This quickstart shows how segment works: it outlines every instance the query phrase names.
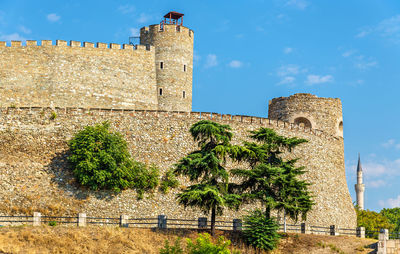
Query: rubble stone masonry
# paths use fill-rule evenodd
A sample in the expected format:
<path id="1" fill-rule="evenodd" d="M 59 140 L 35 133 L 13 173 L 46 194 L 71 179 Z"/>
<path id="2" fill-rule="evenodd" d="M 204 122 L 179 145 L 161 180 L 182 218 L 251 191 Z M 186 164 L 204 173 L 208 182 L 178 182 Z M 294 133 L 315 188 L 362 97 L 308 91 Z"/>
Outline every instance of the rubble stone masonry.
<path id="1" fill-rule="evenodd" d="M 348 228 L 356 228 L 356 216 L 348 190 L 345 175 L 343 145 L 343 138 L 318 130 L 281 121 L 255 117 L 223 115 L 212 113 L 93 109 L 63 108 L 2 108 L 0 110 L 0 214 L 22 214 L 38 211 L 44 214 L 74 215 L 78 212 L 85 212 L 90 216 L 118 216 L 123 213 L 133 217 L 155 217 L 160 214 L 164 214 L 171 218 L 182 218 L 193 219 L 204 215 L 196 209 L 185 209 L 177 203 L 175 197 L 176 189 L 165 195 L 158 191 L 142 200 L 137 200 L 134 191 L 126 190 L 116 196 L 107 191 L 91 191 L 80 187 L 76 184 L 66 161 L 67 153 L 67 141 L 71 139 L 75 133 L 88 125 L 109 121 L 113 129 L 121 132 L 128 142 L 131 153 L 139 161 L 149 164 L 154 163 L 164 172 L 170 168 L 182 157 L 196 148 L 188 130 L 192 124 L 201 119 L 210 119 L 231 126 L 234 133 L 233 142 L 237 144 L 246 139 L 249 131 L 262 127 L 272 128 L 282 135 L 307 139 L 309 142 L 301 145 L 287 156 L 301 158 L 297 166 L 304 165 L 308 171 L 304 176 L 310 183 L 316 204 L 307 217 L 307 222 L 311 225 L 327 226 L 332 225 Z M 253 206 L 246 206 L 237 211 L 226 210 L 221 219 L 239 218 Z M 237 166 L 229 162 L 229 167 Z"/>
<path id="2" fill-rule="evenodd" d="M 57 40 L 56 45 L 52 45 L 52 41 L 41 41 L 41 46 L 37 45 L 37 41 L 27 41 L 25 47 L 18 41 L 14 41 L 7 47 L 5 42 L 0 42 L 0 107 L 18 106 L 65 107 L 69 106 L 80 107 L 110 107 L 144 109 L 158 109 L 155 66 L 155 51 L 153 47 L 124 45 L 99 43 L 95 47 L 93 43 L 84 42 L 82 47 L 81 42 L 71 41 L 68 46 L 66 41 Z"/>

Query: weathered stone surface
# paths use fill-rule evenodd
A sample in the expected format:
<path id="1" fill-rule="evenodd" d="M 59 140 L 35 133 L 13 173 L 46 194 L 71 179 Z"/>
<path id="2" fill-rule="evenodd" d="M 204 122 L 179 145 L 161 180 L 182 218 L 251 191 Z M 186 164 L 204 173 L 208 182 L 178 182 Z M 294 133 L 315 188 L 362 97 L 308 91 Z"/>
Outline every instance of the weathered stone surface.
<path id="1" fill-rule="evenodd" d="M 134 191 L 127 190 L 115 196 L 106 191 L 89 191 L 76 185 L 66 162 L 67 142 L 76 132 L 86 126 L 109 120 L 113 129 L 122 133 L 127 140 L 131 152 L 136 159 L 145 163 L 154 163 L 164 172 L 185 155 L 196 148 L 188 131 L 191 125 L 201 119 L 211 119 L 231 126 L 234 132 L 233 142 L 238 143 L 247 138 L 248 132 L 262 126 L 274 129 L 281 135 L 294 136 L 306 139 L 310 142 L 301 145 L 287 156 L 301 158 L 298 164 L 306 166 L 307 172 L 304 177 L 312 183 L 311 189 L 315 196 L 316 204 L 306 221 L 311 225 L 336 225 L 343 228 L 356 228 L 356 216 L 347 187 L 344 168 L 343 139 L 325 132 L 312 130 L 285 122 L 255 117 L 234 116 L 230 117 L 207 113 L 186 113 L 151 111 L 153 112 L 128 110 L 120 111 L 115 110 L 59 108 L 0 108 L 0 213 L 8 214 L 38 212 L 45 214 L 69 214 L 74 215 L 78 212 L 84 212 L 90 216 L 118 216 L 124 213 L 130 217 L 155 217 L 160 214 L 164 214 L 171 218 L 196 218 L 205 216 L 197 210 L 183 208 L 176 203 L 175 196 L 176 190 L 166 195 L 156 192 L 153 197 L 137 201 Z M 226 211 L 222 217 L 227 219 L 238 218 L 252 207 L 248 206 L 236 211 Z M 51 120 L 53 110 L 58 116 Z M 229 167 L 237 166 L 230 163 Z"/>
<path id="2" fill-rule="evenodd" d="M 21 106 L 56 107 L 79 107 L 124 108 L 148 110 L 191 111 L 192 101 L 193 49 L 194 32 L 186 27 L 166 24 L 161 31 L 159 25 L 152 25 L 141 29 L 141 45 L 128 45 L 97 43 L 95 48 L 93 43 L 72 41 L 68 45 L 66 41 L 57 40 L 56 45 L 52 45 L 52 41 L 42 41 L 38 47 L 38 41 L 27 41 L 24 47 L 20 41 L 13 41 L 9 47 L 5 42 L 0 42 L 0 107 Z M 159 68 L 162 61 L 163 69 Z"/>

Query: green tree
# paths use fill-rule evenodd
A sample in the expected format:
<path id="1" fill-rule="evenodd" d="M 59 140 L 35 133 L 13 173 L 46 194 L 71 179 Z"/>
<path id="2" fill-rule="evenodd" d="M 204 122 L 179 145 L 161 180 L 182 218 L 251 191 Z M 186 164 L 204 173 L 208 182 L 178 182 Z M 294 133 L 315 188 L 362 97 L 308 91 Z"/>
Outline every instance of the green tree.
<path id="1" fill-rule="evenodd" d="M 194 184 L 189 186 L 178 194 L 178 202 L 186 207 L 188 206 L 200 208 L 203 212 L 208 213 L 211 211 L 211 234 L 215 236 L 215 223 L 216 215 L 221 215 L 224 207 L 237 207 L 239 202 L 239 195 L 232 194 L 228 192 L 229 176 L 229 171 L 223 166 L 233 147 L 230 143 L 232 137 L 231 128 L 227 125 L 223 125 L 207 120 L 201 120 L 191 126 L 189 131 L 194 139 L 198 144 L 199 150 L 194 151 L 183 158 L 175 165 L 175 173 L 186 176 Z"/>
<path id="2" fill-rule="evenodd" d="M 300 180 L 298 177 L 305 173 L 304 167 L 295 167 L 296 159 L 284 160 L 281 156 L 283 152 L 290 152 L 297 146 L 303 143 L 307 142 L 307 140 L 294 137 L 290 138 L 278 135 L 274 130 L 266 128 L 261 128 L 255 131 L 251 131 L 251 136 L 248 136 L 256 142 L 244 142 L 244 148 L 234 157 L 240 161 L 247 161 L 251 170 L 243 169 L 235 169 L 231 171 L 233 175 L 241 178 L 241 184 L 231 184 L 231 189 L 241 194 L 244 201 L 248 202 L 261 201 L 265 207 L 265 214 L 267 218 L 271 218 L 271 210 L 285 211 L 290 218 L 297 220 L 300 214 L 304 220 L 314 204 L 311 194 L 308 189 L 310 183 L 304 180 Z"/>
<path id="3" fill-rule="evenodd" d="M 380 214 L 385 217 L 388 218 L 389 222 L 394 225 L 393 232 L 399 232 L 400 234 L 400 208 L 396 207 L 398 208 L 385 208 L 380 211 Z"/>
<path id="4" fill-rule="evenodd" d="M 145 192 L 154 190 L 158 186 L 159 176 L 159 170 L 154 166 L 148 167 L 144 164 L 133 160 L 128 150 L 127 144 L 120 133 L 109 131 L 110 124 L 107 122 L 104 123 L 86 127 L 75 135 L 69 142 L 70 156 L 67 158 L 72 166 L 74 175 L 79 183 L 94 190 L 107 189 L 117 192 L 128 188 L 132 188 L 136 190 L 138 194 L 138 198 L 142 198 Z"/>
<path id="5" fill-rule="evenodd" d="M 378 231 L 381 229 L 389 229 L 389 231 L 393 231 L 394 225 L 390 222 L 388 218 L 381 214 L 373 211 L 367 210 L 362 210 L 356 209 L 357 215 L 357 226 L 359 227 L 363 227 L 368 231 Z M 374 236 L 377 237 L 377 234 Z M 368 232 L 366 232 L 368 236 Z"/>
<path id="6" fill-rule="evenodd" d="M 271 218 L 267 218 L 265 214 L 260 210 L 255 210 L 248 215 L 244 217 L 244 224 L 245 228 L 243 232 L 244 237 L 246 242 L 256 248 L 264 250 L 272 250 L 276 247 L 279 242 L 280 235 L 277 232 L 279 226 L 275 219 Z"/>

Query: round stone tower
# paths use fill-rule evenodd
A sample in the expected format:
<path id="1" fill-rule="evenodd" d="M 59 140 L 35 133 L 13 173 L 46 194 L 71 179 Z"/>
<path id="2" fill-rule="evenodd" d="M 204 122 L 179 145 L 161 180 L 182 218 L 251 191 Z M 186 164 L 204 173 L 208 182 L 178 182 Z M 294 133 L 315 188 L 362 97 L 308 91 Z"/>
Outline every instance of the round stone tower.
<path id="1" fill-rule="evenodd" d="M 276 119 L 302 125 L 307 128 L 319 129 L 334 136 L 343 137 L 343 128 L 342 107 L 340 99 L 334 98 L 320 98 L 311 94 L 300 93 L 287 97 L 281 97 L 272 99 L 269 103 L 268 118 L 272 119 Z"/>
<path id="2" fill-rule="evenodd" d="M 159 24 L 141 28 L 140 33 L 140 44 L 145 45 L 152 45 L 155 49 L 155 63 L 157 83 L 158 109 L 169 111 L 185 111 L 190 112 L 192 108 L 192 86 L 193 64 L 193 49 L 194 33 L 191 29 L 184 27 L 182 22 L 183 14 L 175 12 L 170 12 L 164 16 L 164 20 Z"/>

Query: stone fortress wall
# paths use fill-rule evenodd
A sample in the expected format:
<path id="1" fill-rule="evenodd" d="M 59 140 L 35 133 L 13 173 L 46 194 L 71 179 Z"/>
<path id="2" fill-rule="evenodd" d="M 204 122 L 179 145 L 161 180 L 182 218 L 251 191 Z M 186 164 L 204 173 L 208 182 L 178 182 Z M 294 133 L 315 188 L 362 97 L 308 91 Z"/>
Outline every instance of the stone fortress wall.
<path id="1" fill-rule="evenodd" d="M 9 48 L 5 42 L 0 42 L 0 106 L 7 107 L 12 105 L 17 106 L 65 107 L 69 106 L 84 107 L 108 107 L 154 109 L 158 109 L 158 104 L 156 90 L 156 77 L 154 64 L 155 60 L 155 51 L 153 47 L 125 45 L 113 44 L 98 43 L 96 48 L 93 43 L 84 42 L 82 47 L 81 42 L 71 41 L 69 46 L 65 41 L 57 40 L 54 46 L 51 41 L 42 41 L 39 47 L 36 41 L 27 41 L 26 46 L 22 46 L 20 42 L 14 40 Z"/>
<path id="2" fill-rule="evenodd" d="M 193 48 L 194 34 L 192 30 L 183 26 L 165 24 L 162 27 L 158 24 L 142 28 L 140 32 L 140 44 L 145 45 L 151 45 L 155 47 L 157 85 L 159 105 L 159 110 L 178 111 L 190 112 L 192 108 L 192 87 L 193 65 Z"/>
<path id="3" fill-rule="evenodd" d="M 306 138 L 309 142 L 298 147 L 289 157 L 300 157 L 299 165 L 305 165 L 308 171 L 304 177 L 312 183 L 311 190 L 315 196 L 316 204 L 308 216 L 307 222 L 313 225 L 329 226 L 334 224 L 341 227 L 352 228 L 356 227 L 356 216 L 346 184 L 342 138 L 320 130 L 311 129 L 304 126 L 282 121 L 256 117 L 223 115 L 212 113 L 126 110 L 62 108 L 0 108 L 0 178 L 0 213 L 12 214 L 37 210 L 47 213 L 73 214 L 82 210 L 91 216 L 106 216 L 127 214 L 131 217 L 150 216 L 165 214 L 171 218 L 196 218 L 204 215 L 199 211 L 190 209 L 185 210 L 175 202 L 175 190 L 166 195 L 158 192 L 151 198 L 138 201 L 133 190 L 127 190 L 114 197 L 107 191 L 88 191 L 76 185 L 66 162 L 67 141 L 79 130 L 86 126 L 110 120 L 113 129 L 122 133 L 128 142 L 130 150 L 136 159 L 149 164 L 154 163 L 164 172 L 186 154 L 196 148 L 188 131 L 191 125 L 201 119 L 208 119 L 232 126 L 234 134 L 233 142 L 238 143 L 247 139 L 248 131 L 263 127 L 272 128 L 282 135 Z M 237 211 L 226 211 L 223 217 L 231 219 L 242 217 L 252 206 L 247 206 Z M 57 113 L 57 118 L 51 119 L 52 112 Z M 230 163 L 229 167 L 238 166 Z"/>
<path id="4" fill-rule="evenodd" d="M 176 203 L 174 191 L 167 195 L 156 192 L 152 198 L 138 201 L 133 190 L 127 190 L 115 196 L 106 191 L 93 192 L 77 186 L 66 161 L 67 153 L 67 143 L 77 131 L 88 125 L 109 121 L 113 129 L 122 133 L 127 140 L 131 152 L 137 160 L 149 164 L 154 163 L 164 172 L 169 169 L 181 158 L 196 148 L 189 133 L 190 125 L 201 119 L 209 119 L 231 125 L 234 133 L 233 142 L 238 143 L 247 138 L 249 131 L 264 127 L 272 128 L 282 135 L 307 139 L 309 142 L 298 147 L 289 157 L 300 157 L 298 165 L 304 165 L 308 171 L 304 176 L 311 183 L 316 203 L 307 220 L 310 224 L 323 226 L 334 225 L 353 229 L 356 225 L 356 215 L 348 189 L 345 176 L 341 103 L 339 99 L 321 98 L 308 94 L 301 94 L 273 99 L 269 106 L 269 119 L 254 117 L 192 112 L 193 31 L 185 27 L 165 24 L 141 28 L 141 45 L 136 46 L 98 43 L 96 47 L 89 43 L 58 41 L 53 46 L 51 41 L 42 41 L 39 47 L 36 41 L 27 41 L 25 47 L 19 42 L 12 42 L 10 47 L 0 41 L 0 139 L 0 214 L 29 214 L 36 210 L 45 214 L 70 215 L 84 211 L 90 216 L 116 216 L 127 213 L 130 217 L 152 217 L 162 213 L 174 218 L 195 218 L 203 215 L 199 210 L 185 210 Z M 228 211 L 223 215 L 227 218 L 238 218 L 252 207 L 247 206 L 237 211 Z M 231 163 L 229 167 L 238 166 Z"/>
<path id="5" fill-rule="evenodd" d="M 24 47 L 20 41 L 12 41 L 10 47 L 4 42 L 0 42 L 0 107 L 17 106 L 62 107 L 88 107 L 164 110 L 191 111 L 192 100 L 193 46 L 194 32 L 184 26 L 166 25 L 161 29 L 159 25 L 141 28 L 141 45 L 115 44 L 95 43 L 70 41 L 69 45 L 66 41 L 57 40 L 54 46 L 52 41 L 42 40 L 39 46 L 37 41 L 27 41 Z M 162 69 L 159 63 L 163 63 Z"/>

